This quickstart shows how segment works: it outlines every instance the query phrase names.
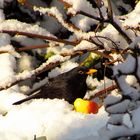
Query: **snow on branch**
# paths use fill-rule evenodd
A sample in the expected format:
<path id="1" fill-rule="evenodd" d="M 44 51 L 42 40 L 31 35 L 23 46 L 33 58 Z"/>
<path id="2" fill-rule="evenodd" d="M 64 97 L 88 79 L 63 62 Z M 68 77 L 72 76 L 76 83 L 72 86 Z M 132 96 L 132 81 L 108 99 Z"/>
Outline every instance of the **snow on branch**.
<path id="1" fill-rule="evenodd" d="M 36 34 L 25 32 L 20 31 L 16 30 L 3 30 L 0 32 L 7 33 L 13 35 L 24 35 L 30 37 L 40 38 L 41 39 L 53 41 L 66 44 L 72 45 L 76 45 L 77 43 L 78 42 L 73 42 L 65 40 L 58 39 L 54 37 L 43 35 L 39 35 L 38 33 Z"/>
<path id="2" fill-rule="evenodd" d="M 27 23 L 21 22 L 17 20 L 12 19 L 10 20 L 5 20 L 2 22 L 0 22 L 0 32 L 2 32 L 4 30 L 15 31 L 15 30 L 20 32 L 20 31 L 22 32 L 23 31 L 27 33 L 37 34 L 42 35 L 46 35 L 51 37 L 51 36 L 55 37 L 53 35 L 44 29 L 40 27 L 37 25 L 32 25 Z M 17 34 L 18 36 L 18 33 Z"/>
<path id="3" fill-rule="evenodd" d="M 34 8 L 35 11 L 39 11 L 39 12 L 44 14 L 49 13 L 47 14 L 51 15 L 56 18 L 58 22 L 59 22 L 67 29 L 72 32 L 76 34 L 77 38 L 89 39 L 91 37 L 95 36 L 95 33 L 94 32 L 90 32 L 86 33 L 81 30 L 74 27 L 75 26 L 71 26 L 71 24 L 67 23 L 63 18 L 63 16 L 56 7 L 49 8 L 35 7 Z"/>
<path id="4" fill-rule="evenodd" d="M 15 76 L 12 81 L 7 80 L 7 81 L 4 82 L 3 80 L 3 82 L 0 86 L 0 90 L 3 90 L 8 88 L 16 84 L 17 84 L 22 81 L 26 79 L 30 79 L 32 76 L 37 75 L 43 72 L 44 71 L 46 71 L 55 67 L 61 63 L 67 60 L 68 60 L 69 57 L 65 57 L 65 58 L 59 55 L 55 55 L 55 56 L 50 58 L 46 63 L 44 63 L 39 67 L 34 70 L 30 71 L 25 71 Z"/>

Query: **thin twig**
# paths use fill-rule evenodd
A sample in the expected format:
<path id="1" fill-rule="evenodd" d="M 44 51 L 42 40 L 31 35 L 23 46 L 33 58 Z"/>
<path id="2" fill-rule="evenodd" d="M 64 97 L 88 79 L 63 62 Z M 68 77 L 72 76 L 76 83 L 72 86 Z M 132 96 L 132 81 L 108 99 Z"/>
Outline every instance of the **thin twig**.
<path id="1" fill-rule="evenodd" d="M 127 42 L 129 45 L 132 41 L 129 37 L 118 24 L 113 20 L 110 21 L 110 22 L 115 28 L 124 38 Z"/>
<path id="2" fill-rule="evenodd" d="M 101 38 L 111 42 L 113 46 L 114 46 L 117 50 L 119 45 L 111 39 L 108 37 L 106 37 L 97 35 L 94 37 L 92 38 Z"/>
<path id="3" fill-rule="evenodd" d="M 109 20 L 107 19 L 103 19 L 99 17 L 94 16 L 90 14 L 83 11 L 78 11 L 77 14 L 80 14 L 88 17 L 101 22 L 109 22 Z"/>
<path id="4" fill-rule="evenodd" d="M 43 44 L 41 45 L 31 46 L 21 47 L 16 49 L 16 51 L 21 52 L 21 51 L 25 51 L 33 49 L 39 49 L 51 47 L 47 44 Z"/>

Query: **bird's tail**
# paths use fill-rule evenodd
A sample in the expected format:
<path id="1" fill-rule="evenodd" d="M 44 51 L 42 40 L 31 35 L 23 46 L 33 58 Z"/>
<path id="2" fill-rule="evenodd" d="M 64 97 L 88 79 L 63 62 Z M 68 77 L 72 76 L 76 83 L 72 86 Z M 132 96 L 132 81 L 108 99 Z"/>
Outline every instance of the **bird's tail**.
<path id="1" fill-rule="evenodd" d="M 18 101 L 12 104 L 14 105 L 18 105 L 31 99 L 35 99 L 39 98 L 39 94 L 37 93 L 35 94 L 30 96 L 24 99 Z"/>

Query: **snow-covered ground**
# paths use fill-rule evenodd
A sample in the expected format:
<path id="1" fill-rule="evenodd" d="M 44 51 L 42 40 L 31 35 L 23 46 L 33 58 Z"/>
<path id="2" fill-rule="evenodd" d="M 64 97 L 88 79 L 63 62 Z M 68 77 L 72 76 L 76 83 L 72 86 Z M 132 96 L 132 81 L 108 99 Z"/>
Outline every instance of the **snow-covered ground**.
<path id="1" fill-rule="evenodd" d="M 76 112 L 73 110 L 73 106 L 69 104 L 65 101 L 56 99 L 52 100 L 47 99 L 47 100 L 40 99 L 38 100 L 34 100 L 27 104 L 27 103 L 23 104 L 19 106 L 14 106 L 10 109 L 6 115 L 7 116 L 0 116 L 0 140 L 7 140 L 11 139 L 16 140 L 29 140 L 34 138 L 34 134 L 37 137 L 44 136 L 49 140 L 81 140 L 86 138 L 87 140 L 91 140 L 97 138 L 98 138 L 98 130 L 104 126 L 108 120 L 107 113 L 105 112 L 103 106 L 100 110 L 98 114 L 83 114 Z"/>

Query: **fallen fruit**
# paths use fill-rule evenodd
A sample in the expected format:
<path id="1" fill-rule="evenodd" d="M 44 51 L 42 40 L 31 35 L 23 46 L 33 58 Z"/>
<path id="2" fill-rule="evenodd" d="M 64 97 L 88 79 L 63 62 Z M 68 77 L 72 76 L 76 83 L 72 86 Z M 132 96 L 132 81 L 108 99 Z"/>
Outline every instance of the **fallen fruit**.
<path id="1" fill-rule="evenodd" d="M 74 103 L 75 110 L 78 112 L 84 113 L 87 114 L 91 113 L 95 114 L 98 113 L 99 106 L 98 105 L 96 102 L 82 99 L 81 98 L 77 98 Z"/>

